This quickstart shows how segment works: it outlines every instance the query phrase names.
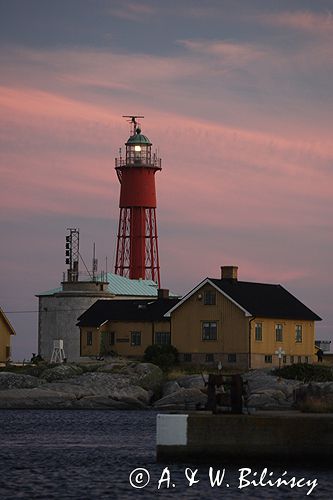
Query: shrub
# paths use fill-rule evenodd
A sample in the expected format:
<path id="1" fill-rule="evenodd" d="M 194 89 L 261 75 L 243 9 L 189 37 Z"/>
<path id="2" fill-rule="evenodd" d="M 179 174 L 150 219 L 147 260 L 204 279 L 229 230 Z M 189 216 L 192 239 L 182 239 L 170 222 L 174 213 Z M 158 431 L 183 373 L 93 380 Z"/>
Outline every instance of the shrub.
<path id="1" fill-rule="evenodd" d="M 106 332 L 102 332 L 101 334 L 100 341 L 100 351 L 99 356 L 113 356 L 111 357 L 117 356 L 117 354 L 111 347 L 108 343 L 107 333 Z"/>
<path id="2" fill-rule="evenodd" d="M 275 369 L 272 374 L 282 377 L 282 378 L 298 380 L 306 382 L 314 381 L 315 382 L 324 382 L 333 381 L 333 372 L 331 367 L 315 365 L 303 363 L 299 363 L 284 367 L 280 369 Z"/>
<path id="3" fill-rule="evenodd" d="M 170 345 L 158 345 L 154 344 L 156 345 L 151 345 L 146 348 L 144 355 L 144 361 L 149 362 L 155 364 L 165 371 L 169 369 L 178 362 L 178 351 L 174 346 Z"/>

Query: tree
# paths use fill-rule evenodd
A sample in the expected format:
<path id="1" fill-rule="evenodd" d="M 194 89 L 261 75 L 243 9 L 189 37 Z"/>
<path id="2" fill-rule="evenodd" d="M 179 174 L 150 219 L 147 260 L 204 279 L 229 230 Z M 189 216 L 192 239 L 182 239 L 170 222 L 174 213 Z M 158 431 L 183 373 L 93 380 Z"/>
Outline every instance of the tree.
<path id="1" fill-rule="evenodd" d="M 155 364 L 165 371 L 169 369 L 178 362 L 178 351 L 174 346 L 170 345 L 159 345 L 155 344 L 147 347 L 144 354 L 144 361 L 149 362 Z"/>

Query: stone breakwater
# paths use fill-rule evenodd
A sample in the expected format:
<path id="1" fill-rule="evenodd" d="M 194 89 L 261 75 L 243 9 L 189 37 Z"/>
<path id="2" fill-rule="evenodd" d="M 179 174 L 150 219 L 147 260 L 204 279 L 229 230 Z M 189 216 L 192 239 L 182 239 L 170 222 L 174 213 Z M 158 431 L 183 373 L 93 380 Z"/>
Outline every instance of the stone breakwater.
<path id="1" fill-rule="evenodd" d="M 145 409 L 154 409 L 162 411 L 187 411 L 205 407 L 207 400 L 207 390 L 202 374 L 181 376 L 173 380 L 166 380 L 165 375 L 159 367 L 150 363 L 129 362 L 128 360 L 115 360 L 107 363 L 94 363 L 78 365 L 65 364 L 45 369 L 37 376 L 9 371 L 0 372 L 0 409 L 110 409 L 114 410 Z M 253 370 L 243 375 L 245 386 L 245 403 L 250 407 L 259 410 L 288 410 L 296 408 L 307 409 L 305 402 L 316 400 L 315 411 L 320 411 L 318 401 L 333 402 L 333 383 L 317 383 L 303 384 L 299 381 L 280 379 L 264 370 Z"/>

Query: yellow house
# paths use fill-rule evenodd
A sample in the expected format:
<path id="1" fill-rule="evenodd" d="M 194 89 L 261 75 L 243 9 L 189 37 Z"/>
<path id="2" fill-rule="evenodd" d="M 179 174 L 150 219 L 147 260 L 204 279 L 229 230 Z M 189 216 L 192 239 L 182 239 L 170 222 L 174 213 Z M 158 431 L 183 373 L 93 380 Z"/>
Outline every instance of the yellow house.
<path id="1" fill-rule="evenodd" d="M 16 334 L 11 324 L 2 309 L 0 307 L 0 362 L 5 363 L 10 360 L 11 354 L 11 336 Z"/>
<path id="2" fill-rule="evenodd" d="M 179 351 L 181 361 L 196 363 L 216 363 L 220 361 L 227 367 L 250 368 L 269 367 L 300 362 L 313 363 L 315 337 L 314 325 L 320 318 L 280 285 L 238 281 L 237 272 L 238 268 L 234 266 L 223 266 L 220 279 L 207 278 L 187 294 L 171 309 L 166 314 L 171 320 L 172 343 Z"/>
<path id="3" fill-rule="evenodd" d="M 95 303 L 82 315 L 78 319 L 78 325 L 80 329 L 80 356 L 93 357 L 115 352 L 119 355 L 138 358 L 143 357 L 145 349 L 152 344 L 171 344 L 170 319 L 164 314 L 175 305 L 179 299 L 169 298 L 166 290 L 159 290 L 159 295 L 157 299 L 131 300 L 99 300 Z"/>

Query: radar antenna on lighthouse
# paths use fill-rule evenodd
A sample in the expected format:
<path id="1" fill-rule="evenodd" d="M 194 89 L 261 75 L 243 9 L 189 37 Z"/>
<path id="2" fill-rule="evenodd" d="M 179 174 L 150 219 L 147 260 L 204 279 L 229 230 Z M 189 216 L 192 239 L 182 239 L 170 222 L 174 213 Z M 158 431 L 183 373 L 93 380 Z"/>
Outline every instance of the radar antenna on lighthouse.
<path id="1" fill-rule="evenodd" d="M 115 160 L 115 167 L 119 181 L 121 185 L 119 206 L 120 210 L 116 252 L 115 273 L 133 279 L 149 279 L 155 281 L 160 288 L 160 273 L 156 213 L 156 202 L 155 173 L 161 169 L 161 159 L 151 152 L 152 144 L 146 135 L 142 134 L 137 118 L 145 118 L 141 115 L 125 115 L 122 117 L 130 119 L 131 127 L 131 135 L 125 144 L 126 148 L 125 159 L 121 156 Z"/>

